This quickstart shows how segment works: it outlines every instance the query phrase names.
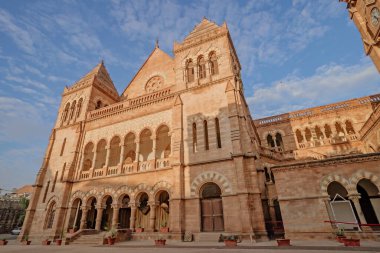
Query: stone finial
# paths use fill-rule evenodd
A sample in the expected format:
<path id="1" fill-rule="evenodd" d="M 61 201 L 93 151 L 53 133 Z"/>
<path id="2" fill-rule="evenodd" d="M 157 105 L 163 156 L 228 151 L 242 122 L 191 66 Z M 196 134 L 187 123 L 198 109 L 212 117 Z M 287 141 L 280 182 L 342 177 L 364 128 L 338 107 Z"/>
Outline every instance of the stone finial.
<path id="1" fill-rule="evenodd" d="M 159 48 L 159 40 L 160 39 L 156 38 L 155 43 L 155 48 Z"/>

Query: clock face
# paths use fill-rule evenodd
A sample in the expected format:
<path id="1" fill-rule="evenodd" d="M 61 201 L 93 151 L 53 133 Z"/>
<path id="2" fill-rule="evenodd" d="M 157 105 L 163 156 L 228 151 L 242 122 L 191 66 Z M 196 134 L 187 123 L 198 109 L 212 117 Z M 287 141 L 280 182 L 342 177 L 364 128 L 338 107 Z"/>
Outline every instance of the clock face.
<path id="1" fill-rule="evenodd" d="M 371 11 L 371 21 L 372 25 L 377 27 L 379 25 L 380 21 L 380 10 L 376 7 L 374 7 Z"/>

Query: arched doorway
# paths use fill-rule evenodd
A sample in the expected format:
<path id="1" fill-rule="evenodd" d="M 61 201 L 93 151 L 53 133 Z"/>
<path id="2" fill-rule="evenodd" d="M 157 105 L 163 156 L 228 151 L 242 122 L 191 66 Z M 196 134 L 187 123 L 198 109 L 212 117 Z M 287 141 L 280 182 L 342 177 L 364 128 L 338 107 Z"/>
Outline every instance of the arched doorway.
<path id="1" fill-rule="evenodd" d="M 156 230 L 160 230 L 162 228 L 168 228 L 170 223 L 169 218 L 169 195 L 167 191 L 161 191 L 158 195 L 158 200 L 156 197 L 157 202 L 159 203 L 156 208 L 156 219 L 155 228 Z"/>
<path id="2" fill-rule="evenodd" d="M 337 181 L 333 181 L 328 185 L 327 190 L 328 195 L 329 193 L 330 201 L 328 211 L 331 220 L 338 223 L 332 223 L 333 227 L 343 228 L 349 230 L 355 230 L 359 229 L 358 216 L 354 207 L 354 206 L 348 198 L 348 192 L 344 186 Z"/>
<path id="3" fill-rule="evenodd" d="M 111 206 L 112 204 L 112 197 L 110 196 L 105 196 L 107 197 L 103 198 L 103 204 L 105 207 L 104 211 L 103 209 L 101 224 L 101 230 L 107 230 L 111 228 L 112 226 L 112 221 L 113 211 Z"/>
<path id="4" fill-rule="evenodd" d="M 73 202 L 70 214 L 70 223 L 69 229 L 73 229 L 75 230 L 79 229 L 82 215 L 82 208 L 81 210 L 82 200 L 78 198 L 73 201 Z"/>
<path id="5" fill-rule="evenodd" d="M 130 224 L 131 208 L 129 207 L 130 197 L 126 194 L 122 196 L 120 200 L 121 206 L 119 210 L 119 228 L 125 229 L 130 227 Z"/>
<path id="6" fill-rule="evenodd" d="M 360 205 L 363 213 L 366 220 L 367 224 L 379 224 L 380 212 L 380 201 L 379 192 L 378 188 L 369 180 L 367 179 L 363 179 L 358 182 L 357 186 L 357 190 L 361 197 L 359 200 Z M 380 229 L 380 228 L 376 227 L 372 227 L 374 228 L 378 228 L 376 230 Z"/>
<path id="7" fill-rule="evenodd" d="M 90 209 L 89 209 L 87 217 L 86 226 L 87 229 L 95 229 L 96 218 L 97 214 L 96 204 L 97 202 L 95 197 L 93 197 L 86 203 L 90 203 L 89 206 Z"/>
<path id="8" fill-rule="evenodd" d="M 141 193 L 140 197 L 138 199 L 138 208 L 136 214 L 136 228 L 149 228 L 149 219 L 150 207 L 148 204 L 149 196 L 146 194 L 148 193 Z"/>
<path id="9" fill-rule="evenodd" d="M 201 189 L 200 194 L 201 192 L 201 228 L 203 232 L 209 232 L 224 231 L 223 207 L 221 195 L 221 190 L 217 184 L 213 183 L 206 183 Z"/>

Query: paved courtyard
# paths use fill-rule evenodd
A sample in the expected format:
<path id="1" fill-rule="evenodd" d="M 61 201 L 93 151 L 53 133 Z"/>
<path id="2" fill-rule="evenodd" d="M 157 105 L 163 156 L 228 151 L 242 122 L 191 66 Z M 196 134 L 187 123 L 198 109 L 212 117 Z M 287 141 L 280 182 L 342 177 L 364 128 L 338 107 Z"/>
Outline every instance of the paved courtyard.
<path id="1" fill-rule="evenodd" d="M 167 246 L 163 247 L 155 247 L 153 241 L 134 241 L 122 242 L 112 246 L 98 246 L 76 245 L 54 246 L 56 245 L 43 246 L 36 242 L 29 246 L 20 245 L 15 239 L 9 237 L 9 245 L 4 246 L 0 246 L 0 253 L 9 253 L 28 252 L 33 253 L 48 252 L 61 253 L 59 252 L 82 253 L 90 253 L 105 252 L 109 253 L 124 252 L 158 253 L 163 252 L 170 252 L 199 253 L 203 252 L 212 253 L 234 252 L 275 253 L 286 253 L 295 252 L 299 253 L 334 252 L 380 252 L 380 242 L 368 241 L 362 241 L 362 246 L 357 248 L 345 247 L 334 241 L 293 241 L 291 247 L 285 248 L 278 248 L 275 241 L 256 243 L 244 242 L 239 244 L 238 248 L 225 248 L 222 243 L 201 243 L 195 242 L 187 243 L 183 242 L 169 241 Z"/>

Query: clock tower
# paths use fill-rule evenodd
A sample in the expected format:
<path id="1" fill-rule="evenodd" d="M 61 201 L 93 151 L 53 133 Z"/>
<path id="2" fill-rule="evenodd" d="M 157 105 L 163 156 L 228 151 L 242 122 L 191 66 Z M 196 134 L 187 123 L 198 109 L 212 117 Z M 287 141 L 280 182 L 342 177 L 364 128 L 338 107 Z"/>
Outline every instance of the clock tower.
<path id="1" fill-rule="evenodd" d="M 379 34 L 380 30 L 380 0 L 339 0 L 342 2 L 346 2 L 349 15 L 357 27 L 361 35 L 364 47 L 365 53 L 370 56 L 376 67 L 380 73 L 380 38 Z"/>

